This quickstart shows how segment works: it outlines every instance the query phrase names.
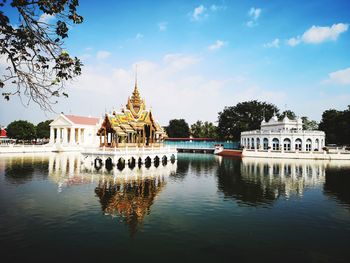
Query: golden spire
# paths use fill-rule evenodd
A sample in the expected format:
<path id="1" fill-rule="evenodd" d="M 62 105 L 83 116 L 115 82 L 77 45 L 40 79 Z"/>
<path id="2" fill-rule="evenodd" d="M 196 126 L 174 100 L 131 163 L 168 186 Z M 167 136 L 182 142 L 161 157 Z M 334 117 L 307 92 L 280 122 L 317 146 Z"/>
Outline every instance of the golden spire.
<path id="1" fill-rule="evenodd" d="M 133 105 L 134 108 L 139 108 L 141 106 L 142 102 L 139 91 L 138 92 L 137 81 L 137 64 L 136 66 L 135 79 L 135 83 L 134 90 L 132 94 L 131 101 Z"/>
<path id="2" fill-rule="evenodd" d="M 131 99 L 129 96 L 128 101 L 126 107 L 131 111 L 135 118 L 136 117 L 137 117 L 141 111 L 145 109 L 144 100 L 141 99 L 137 84 L 137 64 L 136 66 L 135 79 L 135 83 L 134 90 L 132 94 Z"/>

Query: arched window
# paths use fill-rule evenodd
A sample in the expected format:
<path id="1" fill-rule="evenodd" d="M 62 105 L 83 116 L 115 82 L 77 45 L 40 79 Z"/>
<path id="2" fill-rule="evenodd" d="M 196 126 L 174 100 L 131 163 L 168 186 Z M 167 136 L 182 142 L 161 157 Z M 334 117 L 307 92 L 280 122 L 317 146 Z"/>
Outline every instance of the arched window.
<path id="1" fill-rule="evenodd" d="M 256 141 L 256 146 L 258 150 L 260 147 L 260 138 L 257 138 Z"/>
<path id="2" fill-rule="evenodd" d="M 312 143 L 311 139 L 307 139 L 306 142 L 306 146 L 305 144 L 306 148 L 306 151 L 311 151 L 312 147 Z"/>
<path id="3" fill-rule="evenodd" d="M 263 140 L 263 149 L 266 150 L 268 149 L 268 140 L 269 139 L 265 138 Z"/>
<path id="4" fill-rule="evenodd" d="M 247 148 L 250 149 L 250 138 L 247 138 Z"/>
<path id="5" fill-rule="evenodd" d="M 254 138 L 251 138 L 251 148 L 254 149 L 255 149 L 255 145 Z"/>
<path id="6" fill-rule="evenodd" d="M 320 150 L 319 140 L 318 137 L 315 141 L 315 149 L 313 150 Z"/>
<path id="7" fill-rule="evenodd" d="M 302 140 L 298 138 L 298 139 L 295 140 L 295 150 L 301 151 L 302 149 Z"/>
<path id="8" fill-rule="evenodd" d="M 279 140 L 276 138 L 275 137 L 272 141 L 272 149 L 275 150 L 279 150 Z"/>
<path id="9" fill-rule="evenodd" d="M 285 138 L 283 142 L 283 147 L 284 151 L 290 151 L 291 149 L 291 140 L 289 138 Z"/>

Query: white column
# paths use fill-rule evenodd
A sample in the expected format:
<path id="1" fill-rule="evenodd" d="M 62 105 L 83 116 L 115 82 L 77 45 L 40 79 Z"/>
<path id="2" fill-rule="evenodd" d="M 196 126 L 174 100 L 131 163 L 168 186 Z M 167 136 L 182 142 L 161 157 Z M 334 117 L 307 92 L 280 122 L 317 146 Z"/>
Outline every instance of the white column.
<path id="1" fill-rule="evenodd" d="M 304 138 L 300 139 L 302 140 L 302 151 L 306 151 L 306 139 Z"/>
<path id="2" fill-rule="evenodd" d="M 81 137 L 81 143 L 84 144 L 86 140 L 85 135 L 85 129 L 81 129 L 81 134 L 82 132 Z"/>
<path id="3" fill-rule="evenodd" d="M 78 128 L 78 144 L 81 144 L 81 130 L 82 129 Z"/>
<path id="4" fill-rule="evenodd" d="M 67 138 L 68 136 L 68 132 L 67 128 L 63 128 L 63 144 L 66 144 L 68 142 Z"/>
<path id="5" fill-rule="evenodd" d="M 75 142 L 75 128 L 73 128 L 75 127 L 71 128 L 70 137 L 70 144 L 74 144 L 73 145 L 77 142 Z"/>
<path id="6" fill-rule="evenodd" d="M 54 128 L 52 127 L 50 127 L 50 142 L 48 143 L 53 144 L 54 142 L 54 138 L 55 140 L 54 135 Z"/>
<path id="7" fill-rule="evenodd" d="M 61 128 L 57 128 L 57 130 L 56 143 L 60 144 L 61 142 Z"/>

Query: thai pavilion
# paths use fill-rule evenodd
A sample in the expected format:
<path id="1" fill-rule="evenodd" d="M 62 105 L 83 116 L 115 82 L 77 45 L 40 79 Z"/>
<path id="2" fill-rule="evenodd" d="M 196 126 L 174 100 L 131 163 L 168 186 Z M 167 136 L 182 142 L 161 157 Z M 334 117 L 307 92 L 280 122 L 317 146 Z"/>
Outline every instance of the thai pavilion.
<path id="1" fill-rule="evenodd" d="M 103 123 L 97 133 L 100 141 L 100 146 L 113 147 L 136 146 L 160 146 L 161 143 L 166 136 L 166 134 L 164 130 L 154 118 L 151 110 L 147 110 L 145 102 L 140 96 L 137 85 L 137 80 L 132 95 L 132 96 L 128 98 L 126 106 L 122 108 L 120 113 L 115 111 L 111 114 L 106 113 Z"/>

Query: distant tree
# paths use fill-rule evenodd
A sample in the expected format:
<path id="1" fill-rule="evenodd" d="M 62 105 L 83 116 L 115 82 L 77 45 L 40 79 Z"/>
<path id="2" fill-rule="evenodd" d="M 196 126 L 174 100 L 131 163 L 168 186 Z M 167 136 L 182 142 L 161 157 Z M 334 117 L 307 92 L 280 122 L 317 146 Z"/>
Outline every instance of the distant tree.
<path id="1" fill-rule="evenodd" d="M 169 121 L 169 125 L 166 127 L 166 131 L 169 137 L 172 138 L 185 138 L 189 137 L 190 133 L 189 125 L 187 123 L 184 119 L 173 119 Z"/>
<path id="2" fill-rule="evenodd" d="M 198 138 L 202 137 L 202 132 L 203 122 L 199 120 L 198 121 L 192 124 L 190 130 L 192 136 L 196 138 Z"/>
<path id="3" fill-rule="evenodd" d="M 216 133 L 217 128 L 213 123 L 206 121 L 203 124 L 203 122 L 198 120 L 197 122 L 191 125 L 191 135 L 196 138 L 216 138 L 217 136 L 217 131 Z"/>
<path id="4" fill-rule="evenodd" d="M 278 114 L 279 110 L 275 105 L 269 103 L 252 100 L 254 101 L 241 102 L 234 106 L 225 107 L 223 111 L 219 112 L 218 121 L 218 136 L 223 139 L 239 141 L 240 137 L 240 133 L 243 131 L 259 129 L 264 116 L 266 120 L 270 119 L 274 113 Z"/>
<path id="5" fill-rule="evenodd" d="M 319 125 L 319 129 L 325 131 L 326 135 L 326 142 L 329 144 L 350 145 L 350 106 L 347 107 L 349 108 L 343 111 L 339 111 L 334 109 L 330 109 L 323 112 L 321 121 Z"/>
<path id="6" fill-rule="evenodd" d="M 36 138 L 36 132 L 34 124 L 31 123 L 27 121 L 21 120 L 17 120 L 19 121 L 14 121 L 9 124 L 6 129 L 8 137 L 13 139 L 20 140 L 31 140 Z"/>
<path id="7" fill-rule="evenodd" d="M 33 101 L 39 105 L 43 110 L 50 110 L 52 104 L 57 102 L 55 98 L 63 96 L 69 96 L 64 91 L 65 82 L 80 74 L 82 64 L 77 57 L 72 58 L 63 48 L 64 39 L 68 37 L 69 22 L 76 24 L 82 23 L 83 17 L 77 14 L 78 0 L 40 0 L 36 1 L 28 0 L 11 0 L 13 1 L 0 0 L 0 6 L 5 8 L 0 13 L 0 51 L 1 57 L 5 59 L 8 65 L 2 72 L 0 76 L 0 86 L 3 90 L 2 95 L 4 99 L 8 100 L 15 95 L 23 96 L 27 97 L 27 103 Z M 19 20 L 10 20 L 10 12 L 12 17 Z"/>
<path id="8" fill-rule="evenodd" d="M 296 119 L 296 116 L 294 112 L 290 110 L 286 110 L 284 111 L 280 114 L 278 118 L 280 121 L 283 120 L 283 119 L 286 115 L 289 119 L 294 120 Z"/>
<path id="9" fill-rule="evenodd" d="M 49 124 L 54 120 L 45 120 L 47 121 L 40 122 L 36 127 L 36 137 L 41 139 L 45 138 L 49 138 L 50 136 L 50 128 Z"/>
<path id="10" fill-rule="evenodd" d="M 203 137 L 210 138 L 216 138 L 217 136 L 217 128 L 213 123 L 206 121 L 205 121 L 203 125 Z"/>
<path id="11" fill-rule="evenodd" d="M 318 124 L 317 122 L 313 120 L 309 120 L 308 117 L 305 116 L 301 117 L 301 118 L 303 122 L 303 129 L 306 130 L 317 130 L 319 125 Z"/>

